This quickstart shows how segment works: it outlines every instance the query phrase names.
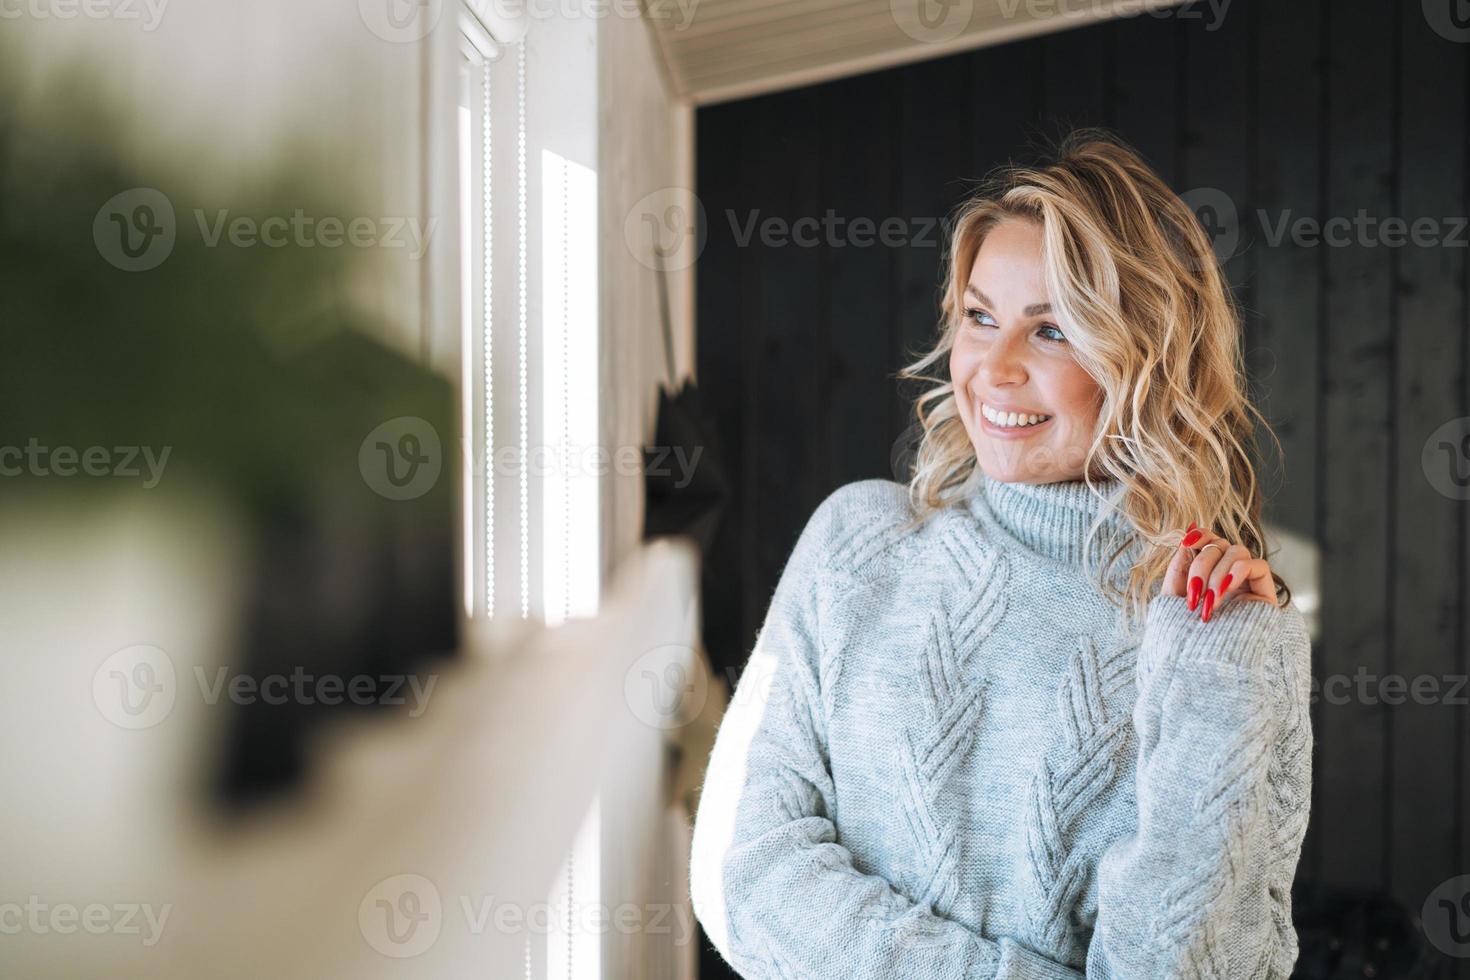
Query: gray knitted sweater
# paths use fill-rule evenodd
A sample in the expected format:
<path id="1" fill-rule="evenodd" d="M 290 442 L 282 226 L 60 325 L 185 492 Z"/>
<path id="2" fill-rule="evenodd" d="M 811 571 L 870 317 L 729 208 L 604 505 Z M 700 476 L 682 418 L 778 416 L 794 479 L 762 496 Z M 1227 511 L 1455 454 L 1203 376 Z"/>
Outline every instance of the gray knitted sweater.
<path id="1" fill-rule="evenodd" d="M 879 478 L 847 484 L 826 497 L 807 523 L 782 573 L 754 648 L 717 733 L 696 819 L 689 872 L 694 911 L 713 943 L 743 977 L 948 980 L 991 978 L 1285 978 L 1298 955 L 1289 896 L 1308 816 L 1312 750 L 1309 637 L 1299 609 L 1231 598 L 1204 624 L 1181 597 L 1154 595 L 1144 627 L 1132 630 L 1083 573 L 1082 548 L 1094 516 L 1112 533 L 1127 533 L 1126 518 L 1102 505 L 1081 481 L 1039 485 L 990 481 L 977 472 L 962 500 L 915 530 L 900 528 L 910 513 L 903 485 Z M 1111 498 L 1120 488 L 1115 480 L 1098 484 Z"/>

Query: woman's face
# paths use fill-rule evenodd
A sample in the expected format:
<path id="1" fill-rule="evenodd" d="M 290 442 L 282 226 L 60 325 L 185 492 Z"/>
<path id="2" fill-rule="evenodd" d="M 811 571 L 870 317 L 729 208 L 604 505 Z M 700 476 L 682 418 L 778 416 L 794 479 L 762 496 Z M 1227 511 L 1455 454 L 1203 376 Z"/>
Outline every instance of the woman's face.
<path id="1" fill-rule="evenodd" d="M 958 411 L 975 450 L 980 468 L 987 477 L 1003 482 L 1044 483 L 1082 479 L 1084 461 L 1098 418 L 1102 390 L 1077 360 L 1050 307 L 1043 280 L 1041 225 L 1028 220 L 1006 219 L 989 231 L 973 263 L 963 301 L 965 312 L 950 355 L 950 369 Z M 1019 416 L 1035 414 L 1046 418 L 1040 424 L 1010 425 L 1012 411 Z"/>

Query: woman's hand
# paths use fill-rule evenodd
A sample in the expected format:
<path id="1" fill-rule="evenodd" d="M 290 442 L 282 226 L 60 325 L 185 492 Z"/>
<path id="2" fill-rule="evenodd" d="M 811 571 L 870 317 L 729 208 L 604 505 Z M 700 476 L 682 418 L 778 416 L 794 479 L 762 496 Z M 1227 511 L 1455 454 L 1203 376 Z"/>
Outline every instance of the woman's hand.
<path id="1" fill-rule="evenodd" d="M 1208 622 L 1213 609 L 1230 594 L 1241 599 L 1276 603 L 1276 590 L 1270 567 L 1266 559 L 1253 557 L 1243 545 L 1231 543 L 1207 529 L 1198 528 L 1191 523 L 1166 573 L 1161 590 L 1162 594 L 1187 597 L 1189 610 L 1199 610 L 1202 621 Z"/>

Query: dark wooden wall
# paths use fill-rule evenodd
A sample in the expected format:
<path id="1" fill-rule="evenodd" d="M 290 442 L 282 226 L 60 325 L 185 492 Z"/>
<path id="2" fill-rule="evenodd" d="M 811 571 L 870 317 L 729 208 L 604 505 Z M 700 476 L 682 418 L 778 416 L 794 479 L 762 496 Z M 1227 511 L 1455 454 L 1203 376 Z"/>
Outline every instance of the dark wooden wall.
<path id="1" fill-rule="evenodd" d="M 1314 675 L 1433 676 L 1443 694 L 1465 673 L 1467 505 L 1434 489 L 1420 461 L 1431 432 L 1467 410 L 1466 233 L 1452 219 L 1466 214 L 1467 56 L 1470 47 L 1432 30 L 1420 1 L 1234 0 L 1219 23 L 1199 4 L 1190 16 L 1140 16 L 816 86 L 702 109 L 698 112 L 698 189 L 710 232 L 698 269 L 698 373 L 736 482 L 736 496 L 708 562 L 704 634 L 717 667 L 737 677 L 795 537 L 819 500 L 843 482 L 893 474 L 890 451 L 911 416 L 893 373 L 935 335 L 942 232 L 936 226 L 978 177 L 1035 138 L 1085 123 L 1111 126 L 1136 145 L 1178 192 L 1213 187 L 1234 205 L 1239 245 L 1225 267 L 1246 311 L 1244 340 L 1254 389 L 1285 450 L 1285 470 L 1267 469 L 1268 519 L 1320 546 L 1322 605 Z M 1417 915 L 1435 885 L 1470 870 L 1470 709 L 1462 703 L 1399 704 L 1355 696 L 1345 704 L 1316 703 L 1315 797 L 1300 877 L 1387 890 Z M 830 211 L 844 218 L 899 219 L 909 240 L 900 244 L 775 246 L 737 240 L 749 218 L 822 219 Z M 1374 217 L 1433 218 L 1442 244 L 1392 246 L 1375 236 L 1341 246 L 1269 240 L 1280 219 L 1355 217 L 1361 210 Z M 1470 958 L 1446 965 L 1446 976 L 1470 977 Z"/>

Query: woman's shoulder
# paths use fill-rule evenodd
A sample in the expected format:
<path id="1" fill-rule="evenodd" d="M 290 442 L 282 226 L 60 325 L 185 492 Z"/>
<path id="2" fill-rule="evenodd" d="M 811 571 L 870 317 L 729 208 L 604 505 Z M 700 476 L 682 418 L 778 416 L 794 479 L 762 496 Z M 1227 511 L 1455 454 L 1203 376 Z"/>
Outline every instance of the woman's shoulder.
<path id="1" fill-rule="evenodd" d="M 895 519 L 906 519 L 913 515 L 907 486 L 887 478 L 866 478 L 845 483 L 830 492 L 817 507 L 814 516 L 840 520 L 880 518 Z"/>
<path id="2" fill-rule="evenodd" d="M 882 556 L 893 554 L 920 534 L 923 524 L 917 521 L 906 485 L 885 478 L 867 478 L 846 483 L 831 491 L 816 508 L 802 533 L 801 546 L 808 546 L 820 567 L 828 571 L 852 574 L 870 572 Z"/>

